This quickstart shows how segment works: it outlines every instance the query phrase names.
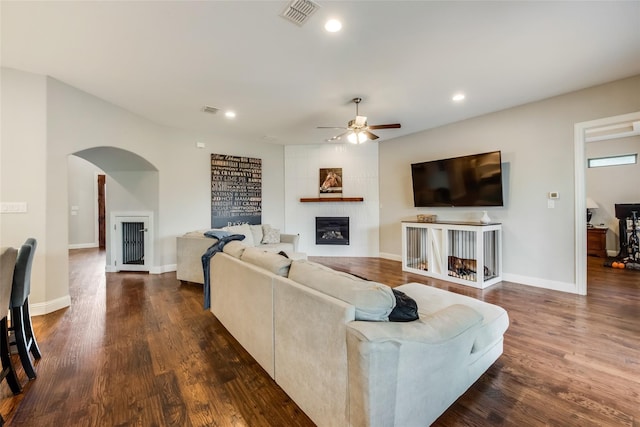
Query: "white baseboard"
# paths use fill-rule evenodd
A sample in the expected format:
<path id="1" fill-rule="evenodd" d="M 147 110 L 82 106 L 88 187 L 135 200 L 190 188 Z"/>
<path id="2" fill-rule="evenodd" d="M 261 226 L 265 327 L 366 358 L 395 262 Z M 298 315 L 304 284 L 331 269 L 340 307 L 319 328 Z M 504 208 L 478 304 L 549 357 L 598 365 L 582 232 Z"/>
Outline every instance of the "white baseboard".
<path id="1" fill-rule="evenodd" d="M 168 265 L 152 267 L 151 266 L 151 270 L 148 272 L 151 274 L 162 274 L 168 272 L 176 271 L 177 269 L 177 264 L 170 264 Z"/>
<path id="2" fill-rule="evenodd" d="M 36 316 L 43 315 L 71 306 L 71 300 L 69 295 L 50 301 L 39 303 L 29 304 L 29 308 L 31 316 Z"/>
<path id="3" fill-rule="evenodd" d="M 402 261 L 402 256 L 400 255 L 390 253 L 386 253 L 380 252 L 379 255 L 380 258 L 387 259 L 395 261 Z"/>
<path id="4" fill-rule="evenodd" d="M 530 286 L 548 289 L 558 291 L 576 294 L 578 293 L 577 287 L 575 283 L 562 282 L 519 275 L 515 274 L 505 273 L 503 271 L 502 280 L 505 281 L 512 282 Z M 401 255 L 380 252 L 379 256 L 380 258 L 398 261 L 402 261 Z"/>
<path id="5" fill-rule="evenodd" d="M 168 272 L 177 271 L 177 264 L 168 264 L 170 265 L 158 266 L 152 266 L 149 271 L 149 274 L 162 274 Z M 111 265 L 105 265 L 105 273 L 114 273 L 118 271 L 115 266 Z"/>
<path id="6" fill-rule="evenodd" d="M 69 244 L 68 249 L 78 249 L 95 248 L 99 247 L 98 243 L 83 243 L 81 244 Z"/>
<path id="7" fill-rule="evenodd" d="M 575 283 L 563 282 L 525 276 L 503 272 L 502 277 L 503 281 L 513 282 L 525 285 L 548 289 L 558 291 L 576 294 L 579 292 Z"/>

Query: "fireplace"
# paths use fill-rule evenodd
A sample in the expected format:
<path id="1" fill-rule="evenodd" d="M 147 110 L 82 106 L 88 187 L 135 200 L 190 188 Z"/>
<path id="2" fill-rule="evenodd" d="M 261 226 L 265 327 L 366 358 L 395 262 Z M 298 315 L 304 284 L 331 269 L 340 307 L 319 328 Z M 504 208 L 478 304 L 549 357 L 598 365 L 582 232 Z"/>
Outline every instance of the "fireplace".
<path id="1" fill-rule="evenodd" d="M 349 245 L 349 217 L 316 217 L 316 245 Z"/>

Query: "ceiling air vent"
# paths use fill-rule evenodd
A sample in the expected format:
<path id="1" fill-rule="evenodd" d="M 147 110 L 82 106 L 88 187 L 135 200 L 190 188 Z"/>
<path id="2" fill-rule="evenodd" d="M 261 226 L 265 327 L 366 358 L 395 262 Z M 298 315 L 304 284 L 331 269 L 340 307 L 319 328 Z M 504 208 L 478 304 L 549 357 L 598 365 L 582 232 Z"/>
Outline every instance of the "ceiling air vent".
<path id="1" fill-rule="evenodd" d="M 205 105 L 202 109 L 203 112 L 211 114 L 216 114 L 219 110 L 219 109 L 214 107 L 208 106 Z"/>
<path id="2" fill-rule="evenodd" d="M 302 26 L 319 7 L 318 3 L 308 0 L 292 0 L 287 6 L 280 16 L 290 21 L 299 26 Z"/>

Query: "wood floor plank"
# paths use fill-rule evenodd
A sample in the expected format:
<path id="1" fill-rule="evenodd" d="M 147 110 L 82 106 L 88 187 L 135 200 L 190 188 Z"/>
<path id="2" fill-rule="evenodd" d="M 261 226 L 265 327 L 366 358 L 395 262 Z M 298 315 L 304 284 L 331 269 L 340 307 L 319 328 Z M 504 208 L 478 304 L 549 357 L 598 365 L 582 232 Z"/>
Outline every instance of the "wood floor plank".
<path id="1" fill-rule="evenodd" d="M 312 422 L 210 313 L 202 309 L 202 286 L 177 282 L 175 273 L 152 275 L 136 273 L 104 273 L 105 253 L 96 249 L 70 250 L 70 281 L 71 307 L 32 319 L 43 357 L 35 363 L 39 378 L 29 382 L 15 355 L 14 360 L 25 392 L 14 397 L 4 381 L 0 386 L 0 411 L 11 426 L 240 426 L 313 426 Z M 393 286 L 415 281 L 500 305 L 508 311 L 511 323 L 504 340 L 504 355 L 435 422 L 434 426 L 640 426 L 640 272 L 605 268 L 600 258 L 588 258 L 588 296 L 579 296 L 505 282 L 482 290 L 402 272 L 400 262 L 375 258 L 315 257 L 314 261 Z"/>

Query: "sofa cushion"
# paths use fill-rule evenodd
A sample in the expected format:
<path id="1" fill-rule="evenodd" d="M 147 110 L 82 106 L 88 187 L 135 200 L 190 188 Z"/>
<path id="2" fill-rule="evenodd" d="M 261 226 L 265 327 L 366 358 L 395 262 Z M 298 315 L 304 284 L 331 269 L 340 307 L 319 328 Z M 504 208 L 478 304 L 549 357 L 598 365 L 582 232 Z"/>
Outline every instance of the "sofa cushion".
<path id="1" fill-rule="evenodd" d="M 375 282 L 363 280 L 347 273 L 336 271 L 320 264 L 305 260 L 294 260 L 289 271 L 289 278 L 294 281 L 353 305 L 355 309 L 355 320 L 388 321 L 389 316 L 395 305 L 395 297 L 389 286 Z"/>
<path id="2" fill-rule="evenodd" d="M 280 276 L 287 277 L 292 260 L 276 253 L 264 251 L 258 248 L 247 247 L 242 254 L 240 258 L 243 261 L 255 265 Z"/>
<path id="3" fill-rule="evenodd" d="M 236 258 L 240 259 L 244 251 L 248 247 L 240 241 L 230 241 L 225 244 L 223 248 L 223 252 L 227 254 Z"/>
<path id="4" fill-rule="evenodd" d="M 263 227 L 263 236 L 261 242 L 263 244 L 273 244 L 280 243 L 280 229 L 273 228 L 269 225 L 265 224 Z"/>
<path id="5" fill-rule="evenodd" d="M 458 304 L 467 305 L 479 313 L 483 317 L 482 324 L 473 345 L 472 353 L 481 351 L 492 345 L 497 341 L 501 340 L 509 325 L 509 320 L 507 312 L 502 307 L 482 301 L 468 296 L 462 295 L 419 283 L 408 283 L 395 288 L 406 293 L 416 300 L 421 317 L 428 315 L 451 305 Z"/>
<path id="6" fill-rule="evenodd" d="M 249 226 L 252 233 L 254 244 L 256 246 L 260 244 L 263 238 L 263 227 L 260 223 L 256 225 L 251 225 Z"/>
<path id="7" fill-rule="evenodd" d="M 245 236 L 245 238 L 243 241 L 246 246 L 254 246 L 256 245 L 253 238 L 253 234 L 249 225 L 250 224 L 242 224 L 240 225 L 223 227 L 223 230 L 231 232 L 233 234 L 241 234 Z"/>
<path id="8" fill-rule="evenodd" d="M 262 244 L 258 246 L 260 249 L 271 252 L 275 252 L 276 253 L 280 251 L 284 251 L 288 253 L 289 254 L 293 252 L 293 245 L 290 243 L 277 243 L 273 244 Z"/>
<path id="9" fill-rule="evenodd" d="M 206 238 L 205 233 L 211 230 L 209 229 L 204 229 L 202 230 L 198 230 L 192 231 L 185 233 L 182 237 L 196 238 L 200 238 L 202 239 Z"/>

